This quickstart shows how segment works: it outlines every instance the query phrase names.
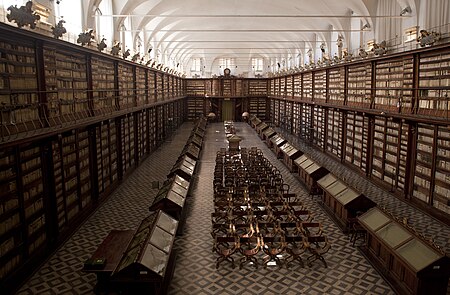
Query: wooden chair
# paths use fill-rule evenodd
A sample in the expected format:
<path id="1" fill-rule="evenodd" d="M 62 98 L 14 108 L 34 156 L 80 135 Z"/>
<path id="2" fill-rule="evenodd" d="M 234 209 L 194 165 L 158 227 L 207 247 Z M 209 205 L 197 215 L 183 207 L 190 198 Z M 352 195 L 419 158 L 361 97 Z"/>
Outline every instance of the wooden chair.
<path id="1" fill-rule="evenodd" d="M 327 264 L 323 256 L 324 254 L 328 252 L 331 247 L 331 245 L 326 236 L 312 236 L 308 237 L 304 237 L 304 248 L 311 254 L 307 259 L 309 268 L 310 267 L 312 266 L 312 262 L 318 259 L 318 260 L 322 261 L 325 267 L 327 267 Z"/>
<path id="2" fill-rule="evenodd" d="M 302 222 L 299 224 L 304 236 L 308 237 L 315 236 L 321 236 L 323 232 L 323 228 L 321 223 L 319 222 Z"/>
<path id="3" fill-rule="evenodd" d="M 278 264 L 281 269 L 282 265 L 282 264 L 278 256 L 279 255 L 285 251 L 286 247 L 286 243 L 285 239 L 284 232 L 282 233 L 276 234 L 272 236 L 264 236 L 263 239 L 263 247 L 262 247 L 264 252 L 267 256 L 263 259 L 264 267 L 265 268 L 266 268 L 269 262 L 273 261 L 277 264 Z"/>
<path id="4" fill-rule="evenodd" d="M 257 270 L 258 268 L 258 264 L 256 256 L 259 252 L 261 250 L 262 244 L 260 237 L 256 236 L 246 238 L 244 237 L 239 238 L 239 250 L 243 256 L 240 260 L 240 264 L 239 266 L 241 270 L 243 266 L 243 265 L 248 262 L 252 262 L 255 266 Z"/>
<path id="5" fill-rule="evenodd" d="M 303 242 L 303 237 L 301 236 L 287 236 L 286 239 L 286 251 L 289 255 L 286 259 L 286 267 L 289 267 L 292 262 L 296 261 L 300 263 L 301 267 L 304 267 L 304 262 L 303 264 L 302 256 L 306 249 Z"/>
<path id="6" fill-rule="evenodd" d="M 233 269 L 235 267 L 234 260 L 235 259 L 231 256 L 238 250 L 239 244 L 238 239 L 235 237 L 220 237 L 216 236 L 214 244 L 214 248 L 215 252 L 220 256 L 216 259 L 216 269 L 218 269 L 221 262 L 226 261 L 232 262 L 231 263 Z"/>

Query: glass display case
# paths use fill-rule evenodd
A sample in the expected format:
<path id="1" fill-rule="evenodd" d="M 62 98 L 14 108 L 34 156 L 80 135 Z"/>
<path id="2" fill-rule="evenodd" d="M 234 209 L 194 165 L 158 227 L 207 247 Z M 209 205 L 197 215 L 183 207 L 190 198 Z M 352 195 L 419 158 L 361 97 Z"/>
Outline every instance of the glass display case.
<path id="1" fill-rule="evenodd" d="M 431 241 L 427 240 L 408 224 L 406 220 L 398 221 L 401 219 L 395 217 L 379 208 L 375 207 L 358 217 L 359 222 L 363 228 L 367 231 L 367 236 L 366 243 L 362 250 L 373 263 L 376 268 L 385 275 L 397 293 L 404 294 L 446 294 L 448 282 L 450 274 L 450 258 L 439 248 Z"/>

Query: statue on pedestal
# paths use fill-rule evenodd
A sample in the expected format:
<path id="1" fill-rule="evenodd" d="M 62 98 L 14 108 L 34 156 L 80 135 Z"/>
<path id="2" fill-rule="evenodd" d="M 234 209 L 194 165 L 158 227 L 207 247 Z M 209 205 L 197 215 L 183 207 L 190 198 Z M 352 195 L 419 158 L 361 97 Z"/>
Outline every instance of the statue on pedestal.
<path id="1" fill-rule="evenodd" d="M 55 27 L 51 27 L 53 36 L 58 39 L 58 38 L 63 37 L 61 36 L 67 32 L 66 29 L 63 24 L 66 22 L 64 20 L 60 20 L 56 26 Z"/>
<path id="2" fill-rule="evenodd" d="M 35 29 L 36 27 L 36 21 L 40 20 L 40 16 L 34 12 L 32 10 L 32 5 L 33 5 L 32 1 L 28 1 L 25 5 L 18 8 L 17 5 L 12 6 L 14 5 L 9 6 L 7 10 L 11 12 L 6 16 L 9 22 L 15 21 L 16 22 L 18 27 L 20 28 L 24 26 L 29 25 L 31 29 Z"/>
<path id="3" fill-rule="evenodd" d="M 339 34 L 336 42 L 338 49 L 338 55 L 339 59 L 342 59 L 343 55 L 342 56 L 343 40 L 343 36 L 340 34 Z"/>

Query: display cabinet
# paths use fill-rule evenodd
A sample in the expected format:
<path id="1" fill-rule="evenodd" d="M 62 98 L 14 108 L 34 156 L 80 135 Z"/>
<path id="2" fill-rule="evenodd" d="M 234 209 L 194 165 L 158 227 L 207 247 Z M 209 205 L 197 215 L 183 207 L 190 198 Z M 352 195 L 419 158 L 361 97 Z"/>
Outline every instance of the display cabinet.
<path id="1" fill-rule="evenodd" d="M 189 181 L 186 180 L 179 176 L 175 174 L 172 178 L 166 180 L 162 187 L 158 192 L 153 202 L 150 206 L 149 209 L 151 212 L 161 210 L 163 211 L 179 222 L 178 229 L 178 234 L 182 234 L 182 230 L 185 220 L 185 216 L 186 210 L 183 210 L 185 203 L 187 197 L 188 197 L 190 185 Z"/>
<path id="2" fill-rule="evenodd" d="M 298 168 L 298 174 L 301 179 L 308 189 L 311 196 L 318 195 L 322 196 L 322 191 L 318 185 L 317 181 L 330 172 L 326 168 L 319 165 L 313 161 L 305 155 L 303 155 L 294 161 L 294 163 Z"/>
<path id="3" fill-rule="evenodd" d="M 270 138 L 270 142 L 271 142 L 270 146 L 276 155 L 277 157 L 281 159 L 283 156 L 282 151 L 281 153 L 280 147 L 287 142 L 287 140 L 279 134 L 277 134 Z"/>
<path id="4" fill-rule="evenodd" d="M 269 129 L 269 125 L 267 123 L 263 122 L 262 123 L 257 125 L 256 128 L 256 132 L 257 130 L 258 135 L 262 140 L 263 138 L 263 133 L 268 127 Z"/>
<path id="5" fill-rule="evenodd" d="M 178 175 L 184 179 L 190 182 L 192 177 L 194 174 L 197 162 L 196 160 L 192 158 L 185 154 L 182 154 L 172 168 L 168 175 L 168 178 L 170 178 L 174 176 L 174 175 Z"/>
<path id="6" fill-rule="evenodd" d="M 293 146 L 288 142 L 285 142 L 280 148 L 280 149 L 283 154 L 283 159 L 285 164 L 288 168 L 290 172 L 297 172 L 297 167 L 294 163 L 295 160 L 303 154 L 304 153 Z"/>
<path id="7" fill-rule="evenodd" d="M 266 128 L 262 134 L 262 140 L 266 141 L 266 142 L 270 140 L 270 138 L 276 134 L 276 131 L 271 127 L 267 128 Z"/>
<path id="8" fill-rule="evenodd" d="M 336 220 L 338 225 L 346 232 L 351 229 L 352 221 L 355 218 L 359 215 L 376 206 L 376 203 L 362 194 L 354 190 L 331 174 L 327 174 L 318 180 L 317 183 L 323 192 L 323 204 L 332 217 Z"/>
<path id="9" fill-rule="evenodd" d="M 447 289 L 450 272 L 450 258 L 430 241 L 428 241 L 414 229 L 407 224 L 407 221 L 396 218 L 387 212 L 383 212 L 380 208 L 375 207 L 358 217 L 359 222 L 363 228 L 367 230 L 367 236 L 366 243 L 363 250 L 374 265 L 389 281 L 396 292 L 400 294 L 447 294 Z"/>
<path id="10" fill-rule="evenodd" d="M 112 230 L 93 254 L 84 264 L 83 271 L 89 273 L 97 274 L 97 283 L 95 289 L 96 293 L 124 292 L 136 294 L 166 294 L 169 283 L 174 270 L 175 254 L 172 250 L 177 229 L 178 221 L 162 211 L 157 211 L 145 218 L 135 231 L 126 230 L 124 231 Z"/>
<path id="11" fill-rule="evenodd" d="M 250 118 L 250 124 L 252 127 L 252 128 L 256 129 L 257 126 L 263 123 L 262 122 L 261 120 L 257 115 L 253 114 L 252 115 Z"/>

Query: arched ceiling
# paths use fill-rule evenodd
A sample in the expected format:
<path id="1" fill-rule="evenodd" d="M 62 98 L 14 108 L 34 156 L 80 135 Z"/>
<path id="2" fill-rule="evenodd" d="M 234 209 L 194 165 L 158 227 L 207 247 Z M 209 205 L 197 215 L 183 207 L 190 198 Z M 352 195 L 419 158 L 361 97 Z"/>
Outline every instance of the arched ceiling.
<path id="1" fill-rule="evenodd" d="M 336 46 L 331 38 L 332 34 L 342 34 L 346 43 L 351 32 L 360 31 L 360 27 L 354 27 L 354 19 L 360 20 L 361 24 L 369 23 L 372 29 L 375 21 L 376 4 L 374 0 L 226 0 L 112 0 L 116 28 L 119 28 L 125 17 L 130 16 L 133 28 L 128 28 L 135 34 L 140 31 L 144 31 L 145 43 L 159 49 L 172 58 L 181 61 L 197 56 L 210 60 L 226 55 L 243 57 L 258 55 L 268 58 L 303 53 L 309 48 L 318 48 L 318 42 L 326 41 L 328 46 Z M 99 0 L 90 0 L 90 6 L 100 2 Z M 410 0 L 396 0 L 401 5 Z"/>

